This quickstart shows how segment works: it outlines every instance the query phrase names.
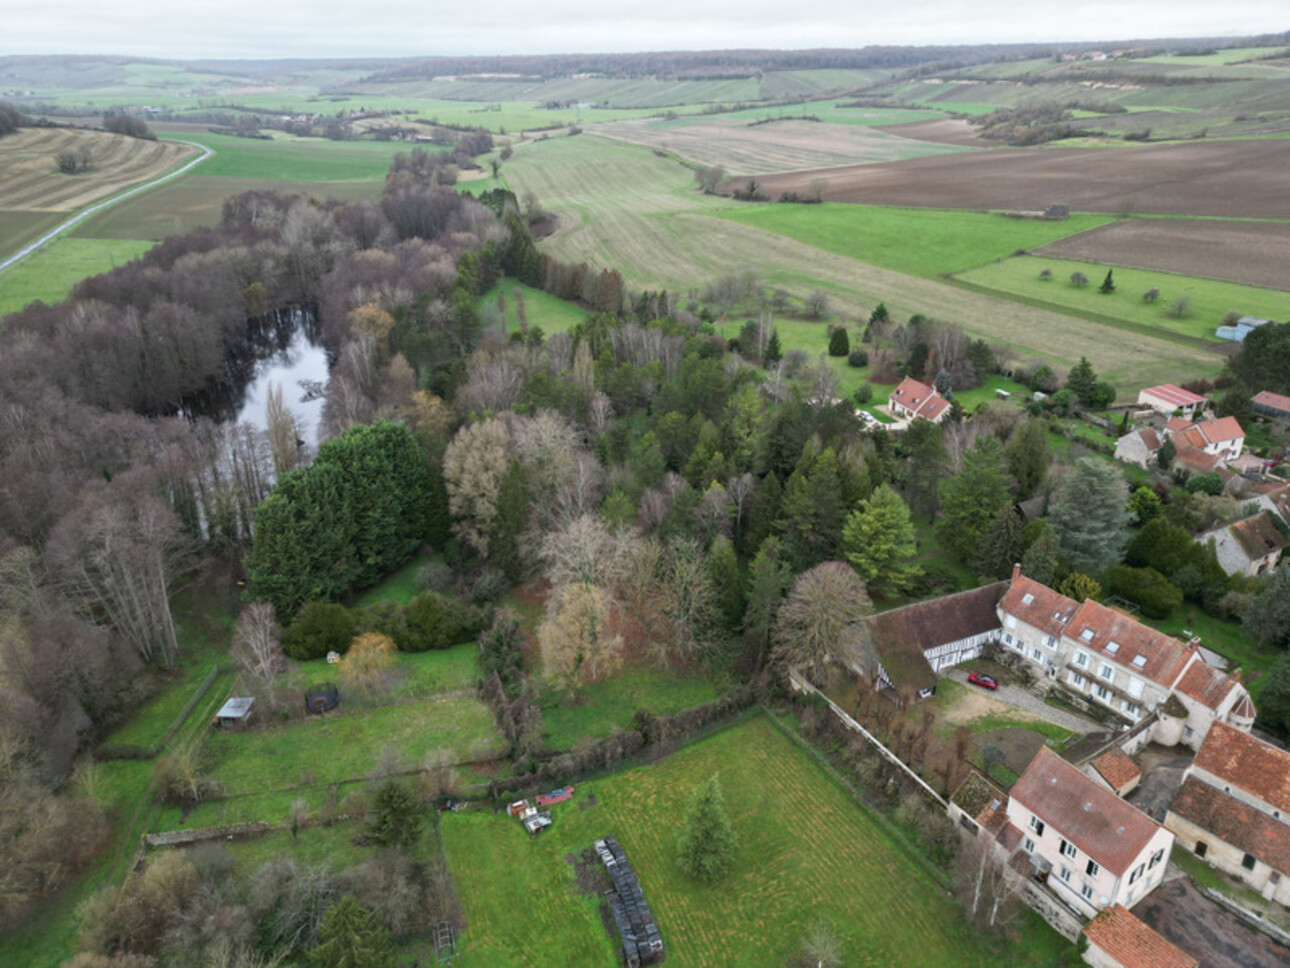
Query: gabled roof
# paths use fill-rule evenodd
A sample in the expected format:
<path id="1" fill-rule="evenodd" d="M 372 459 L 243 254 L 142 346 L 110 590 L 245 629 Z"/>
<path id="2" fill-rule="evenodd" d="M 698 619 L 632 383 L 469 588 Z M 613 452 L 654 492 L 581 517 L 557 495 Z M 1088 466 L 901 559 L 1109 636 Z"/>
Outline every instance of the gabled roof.
<path id="1" fill-rule="evenodd" d="M 1168 688 L 1173 686 L 1191 653 L 1182 643 L 1137 621 L 1132 617 L 1088 599 L 1072 619 L 1064 634 L 1078 646 L 1117 663 L 1134 673 Z"/>
<path id="2" fill-rule="evenodd" d="M 1023 575 L 1015 573 L 1008 590 L 999 603 L 999 608 L 1004 612 L 1054 637 L 1059 637 L 1079 608 L 1079 603 Z"/>
<path id="3" fill-rule="evenodd" d="M 1192 421 L 1184 417 L 1171 417 L 1165 422 L 1164 429 L 1168 434 L 1179 433 L 1185 431 L 1193 425 Z"/>
<path id="4" fill-rule="evenodd" d="M 1146 815 L 1101 786 L 1045 746 L 1041 748 L 1010 792 L 1011 800 L 1025 807 L 1115 875 L 1124 875 L 1161 827 Z"/>
<path id="5" fill-rule="evenodd" d="M 1245 434 L 1235 417 L 1228 416 L 1214 420 L 1201 421 L 1186 428 L 1181 433 L 1191 445 L 1203 450 L 1207 445 L 1245 439 Z"/>
<path id="6" fill-rule="evenodd" d="M 1139 437 L 1151 453 L 1157 453 L 1163 445 L 1159 435 L 1154 428 L 1148 427 L 1144 427 L 1137 432 Z"/>
<path id="7" fill-rule="evenodd" d="M 1119 903 L 1104 909 L 1084 927 L 1083 932 L 1091 944 L 1095 945 L 1116 961 L 1123 968 L 1198 968 L 1198 960 L 1165 939 Z"/>
<path id="8" fill-rule="evenodd" d="M 1142 775 L 1139 767 L 1119 746 L 1114 746 L 1093 761 L 1092 766 L 1110 785 L 1117 793 Z"/>
<path id="9" fill-rule="evenodd" d="M 1252 403 L 1256 406 L 1263 406 L 1280 411 L 1290 413 L 1290 397 L 1268 391 L 1262 391 L 1253 397 Z"/>
<path id="10" fill-rule="evenodd" d="M 1177 690 L 1207 707 L 1216 711 L 1236 685 L 1236 679 L 1202 661 L 1194 661 L 1176 685 Z"/>
<path id="11" fill-rule="evenodd" d="M 1290 825 L 1273 817 L 1194 776 L 1188 776 L 1169 808 L 1169 812 L 1209 832 L 1218 838 L 1285 874 L 1290 874 Z"/>
<path id="12" fill-rule="evenodd" d="M 1257 560 L 1272 552 L 1282 550 L 1288 542 L 1286 537 L 1273 524 L 1270 514 L 1266 511 L 1254 516 L 1238 521 L 1228 526 L 1230 532 L 1242 549 L 1251 560 Z"/>
<path id="13" fill-rule="evenodd" d="M 1204 403 L 1206 398 L 1171 384 L 1166 384 L 1143 389 L 1139 394 L 1147 394 L 1168 404 L 1175 408 L 1185 406 Z"/>
<path id="14" fill-rule="evenodd" d="M 1224 782 L 1247 791 L 1285 814 L 1290 823 L 1290 753 L 1221 721 L 1216 721 L 1212 726 L 1194 761 L 1194 766 L 1211 774 Z"/>
<path id="15" fill-rule="evenodd" d="M 899 404 L 912 412 L 915 416 L 934 421 L 950 407 L 950 403 L 933 388 L 910 377 L 905 377 L 891 395 L 889 400 Z"/>
<path id="16" fill-rule="evenodd" d="M 873 643 L 885 670 L 896 686 L 911 685 L 920 688 L 934 686 L 936 678 L 923 653 L 928 649 L 998 629 L 999 623 L 995 608 L 1008 584 L 999 582 L 990 585 L 878 613 L 870 620 Z"/>

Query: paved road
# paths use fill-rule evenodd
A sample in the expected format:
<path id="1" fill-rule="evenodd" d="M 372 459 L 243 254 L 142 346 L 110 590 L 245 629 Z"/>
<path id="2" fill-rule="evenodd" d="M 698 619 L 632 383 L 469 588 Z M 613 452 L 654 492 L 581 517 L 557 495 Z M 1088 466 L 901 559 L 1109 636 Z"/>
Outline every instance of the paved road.
<path id="1" fill-rule="evenodd" d="M 984 691 L 991 697 L 1046 721 L 1081 734 L 1104 730 L 1105 727 L 1092 720 L 1049 705 L 1040 698 L 1022 687 L 1004 684 L 995 691 Z M 945 671 L 944 676 L 975 690 L 981 688 L 967 683 L 968 670 L 957 666 Z"/>
<path id="2" fill-rule="evenodd" d="M 194 142 L 175 140 L 179 143 L 186 144 L 197 148 L 202 152 L 199 156 L 189 161 L 179 168 L 150 181 L 134 187 L 95 204 L 71 217 L 46 234 L 12 255 L 0 261 L 0 272 L 23 259 L 81 222 L 99 212 L 122 201 L 176 178 L 182 175 L 214 154 L 212 149 Z"/>
<path id="3" fill-rule="evenodd" d="M 1290 950 L 1253 928 L 1198 892 L 1186 876 L 1177 876 L 1167 880 L 1134 907 L 1134 913 L 1155 930 L 1199 960 L 1200 968 L 1282 968 L 1290 963 Z M 1171 864 L 1170 874 L 1177 871 Z"/>

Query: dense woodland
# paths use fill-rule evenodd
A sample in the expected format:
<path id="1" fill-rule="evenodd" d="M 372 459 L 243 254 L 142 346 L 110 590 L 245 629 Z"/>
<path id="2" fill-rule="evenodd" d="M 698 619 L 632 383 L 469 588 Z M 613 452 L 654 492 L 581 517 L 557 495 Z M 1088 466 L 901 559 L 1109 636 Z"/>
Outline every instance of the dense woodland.
<path id="1" fill-rule="evenodd" d="M 479 634 L 490 701 L 520 772 L 543 768 L 537 685 L 571 695 L 629 662 L 716 669 L 739 684 L 774 677 L 790 664 L 822 677 L 830 654 L 873 667 L 865 619 L 873 607 L 954 589 L 954 577 L 918 556 L 937 547 L 984 580 L 1006 577 L 1013 564 L 1078 598 L 1111 590 L 1151 614 L 1187 598 L 1215 616 L 1242 616 L 1263 641 L 1287 645 L 1279 588 L 1227 577 L 1192 534 L 1242 513 L 1241 501 L 1162 469 L 1156 485 L 1130 489 L 1117 466 L 1090 454 L 1060 465 L 1050 449 L 1048 415 L 1107 403 L 1107 385 L 1083 362 L 1044 409 L 956 411 L 943 428 L 919 420 L 900 438 L 861 422 L 826 359 L 780 352 L 774 321 L 778 297 L 750 280 L 718 280 L 707 294 L 629 293 L 613 268 L 564 264 L 540 253 L 514 198 L 502 190 L 477 201 L 454 190 L 445 155 L 417 153 L 396 159 L 380 202 L 332 203 L 262 192 L 229 199 L 220 226 L 167 240 L 141 259 L 79 285 L 70 301 L 9 316 L 0 335 L 0 691 L 0 926 L 18 919 L 51 865 L 75 870 L 103 845 L 102 811 L 67 781 L 79 757 L 140 699 L 137 672 L 181 659 L 170 597 L 187 582 L 245 568 L 248 608 L 238 642 L 278 625 L 291 655 L 440 648 Z M 422 930 L 411 913 L 441 882 L 397 856 L 327 878 L 280 864 L 258 872 L 250 889 L 201 854 L 163 859 L 127 891 L 98 896 L 87 922 L 82 965 L 187 961 L 213 909 L 238 911 L 223 942 L 256 957 L 310 950 L 327 939 L 318 911 L 344 893 L 382 906 L 388 932 Z M 318 454 L 304 453 L 290 412 L 279 406 L 266 433 L 177 416 L 185 400 L 220 385 L 248 332 L 288 305 L 312 307 L 333 360 Z M 833 349 L 894 379 L 911 372 L 953 393 L 1009 364 L 953 325 L 920 318 L 899 324 L 880 305 L 868 319 L 842 324 Z M 509 278 L 582 303 L 591 315 L 571 332 L 548 335 L 527 323 L 511 335 L 485 328 L 478 297 Z M 356 612 L 337 605 L 428 546 L 445 556 L 409 607 Z M 1290 379 L 1280 347 L 1290 326 L 1256 331 L 1232 372 L 1259 387 Z M 530 644 L 508 610 L 491 608 L 505 589 L 524 582 L 542 590 L 545 610 Z M 246 683 L 272 707 L 276 671 L 249 648 Z M 707 320 L 737 306 L 751 311 L 737 340 L 722 339 Z M 1266 691 L 1275 729 L 1290 710 L 1290 681 Z M 1017 502 L 1045 497 L 1043 516 L 1024 525 Z M 1060 377 L 1039 364 L 1025 376 L 1056 391 Z"/>

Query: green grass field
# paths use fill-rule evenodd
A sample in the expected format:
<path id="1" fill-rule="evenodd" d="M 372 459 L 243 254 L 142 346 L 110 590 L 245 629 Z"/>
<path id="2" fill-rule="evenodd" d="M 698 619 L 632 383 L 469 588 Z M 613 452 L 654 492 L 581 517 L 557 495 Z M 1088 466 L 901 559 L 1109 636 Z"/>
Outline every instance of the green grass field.
<path id="1" fill-rule="evenodd" d="M 779 968 L 796 949 L 808 923 L 825 918 L 842 937 L 846 965 L 928 968 L 1042 964 L 1057 953 L 1064 943 L 1044 927 L 1011 953 L 996 955 L 973 939 L 944 887 L 897 845 L 883 827 L 765 717 L 758 717 L 686 748 L 662 762 L 579 786 L 575 801 L 554 807 L 554 826 L 534 840 L 506 816 L 477 812 L 446 815 L 441 831 L 469 926 L 464 935 L 463 968 L 521 966 L 555 962 L 571 968 L 612 965 L 615 947 L 597 915 L 595 900 L 575 892 L 572 867 L 565 857 L 609 833 L 619 838 L 635 868 L 667 948 L 667 964 L 682 968 Z M 685 879 L 674 866 L 675 840 L 690 792 L 714 772 L 719 773 L 727 807 L 740 841 L 734 869 L 723 882 L 708 888 Z"/>
<path id="2" fill-rule="evenodd" d="M 1107 224 L 1110 217 L 1080 214 L 1059 222 L 1007 218 L 998 214 L 944 210 L 827 203 L 818 205 L 767 205 L 723 213 L 724 217 L 862 262 L 932 279 L 1004 258 L 1021 249 L 1027 250 Z"/>
<path id="3" fill-rule="evenodd" d="M 1224 314 L 1230 310 L 1272 319 L 1290 318 L 1290 293 L 1195 277 L 1117 267 L 1113 269 L 1116 292 L 1104 295 L 1098 290 L 1109 266 L 1090 263 L 1025 255 L 957 274 L 958 279 L 1005 294 L 1012 294 L 1058 307 L 1120 320 L 1167 333 L 1212 340 Z M 1169 309 L 1174 300 L 1183 296 L 1191 300 L 1190 310 L 1180 319 L 1175 319 Z M 1090 281 L 1085 287 L 1076 287 L 1070 281 L 1071 273 L 1082 271 Z M 1142 301 L 1142 294 L 1154 287 L 1161 291 L 1155 304 Z M 1050 268 L 1054 276 L 1049 282 L 1039 279 L 1040 270 Z"/>
<path id="4" fill-rule="evenodd" d="M 480 676 L 477 643 L 469 642 L 444 650 L 419 653 L 396 653 L 393 669 L 399 681 L 394 695 L 401 700 L 471 689 Z M 294 663 L 294 670 L 299 674 L 302 685 L 306 687 L 323 682 L 336 681 L 338 674 L 337 667 L 320 660 Z"/>
<path id="5" fill-rule="evenodd" d="M 505 747 L 495 729 L 491 711 L 474 697 L 457 697 L 370 708 L 343 703 L 335 713 L 257 731 L 212 733 L 207 744 L 212 776 L 223 784 L 229 795 L 257 793 L 357 779 L 367 775 L 385 746 L 395 750 L 410 769 L 418 765 L 429 750 L 451 749 L 458 760 L 480 758 Z"/>
<path id="6" fill-rule="evenodd" d="M 543 707 L 546 743 L 550 749 L 568 749 L 585 739 L 598 740 L 608 737 L 617 729 L 630 729 L 635 711 L 645 707 L 658 716 L 666 716 L 717 699 L 722 691 L 708 679 L 698 676 L 681 677 L 675 674 L 646 667 L 626 670 L 610 678 L 586 687 L 581 691 L 577 705 L 566 702 Z"/>
<path id="7" fill-rule="evenodd" d="M 65 299 L 77 283 L 86 277 L 103 273 L 132 260 L 152 248 L 154 242 L 122 239 L 88 239 L 61 237 L 0 273 L 0 315 L 16 311 L 33 301 L 39 300 L 52 304 Z"/>
<path id="8" fill-rule="evenodd" d="M 505 330 L 508 334 L 520 331 L 515 290 L 522 291 L 526 317 L 529 325 L 541 328 L 546 336 L 570 330 L 588 318 L 589 313 L 577 305 L 511 279 L 504 279 L 481 297 L 478 302 L 482 317 L 489 326 L 502 320 L 498 307 L 498 292 L 502 292 L 505 298 Z"/>
<path id="9" fill-rule="evenodd" d="M 261 179 L 310 182 L 353 181 L 383 181 L 394 154 L 410 152 L 414 146 L 400 142 L 346 141 L 279 136 L 269 140 L 246 139 L 209 133 L 185 133 L 180 138 L 205 145 L 216 152 L 215 157 L 203 163 L 200 173 L 206 177 Z M 430 151 L 447 150 L 431 145 L 418 145 Z"/>

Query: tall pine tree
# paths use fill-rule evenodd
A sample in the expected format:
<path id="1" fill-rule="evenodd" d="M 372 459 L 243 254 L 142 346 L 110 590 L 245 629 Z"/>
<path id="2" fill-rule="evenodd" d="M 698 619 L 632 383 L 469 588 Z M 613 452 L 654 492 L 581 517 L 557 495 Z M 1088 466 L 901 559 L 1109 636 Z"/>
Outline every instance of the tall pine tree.
<path id="1" fill-rule="evenodd" d="M 711 883 L 723 878 L 733 864 L 737 848 L 737 837 L 725 809 L 717 775 L 713 774 L 693 795 L 686 816 L 684 826 L 677 840 L 678 866 L 685 875 L 695 880 Z"/>

